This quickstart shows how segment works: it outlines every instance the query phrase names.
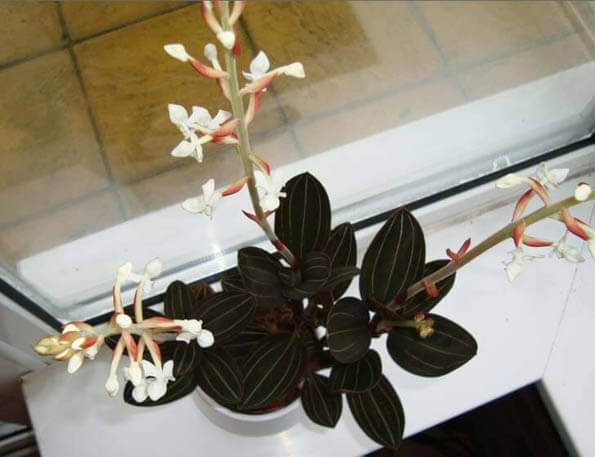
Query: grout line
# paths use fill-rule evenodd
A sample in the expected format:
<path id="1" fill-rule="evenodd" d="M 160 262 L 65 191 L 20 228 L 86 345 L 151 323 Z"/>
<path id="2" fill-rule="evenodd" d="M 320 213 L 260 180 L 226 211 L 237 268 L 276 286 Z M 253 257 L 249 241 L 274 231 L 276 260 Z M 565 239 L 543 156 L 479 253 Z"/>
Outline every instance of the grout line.
<path id="1" fill-rule="evenodd" d="M 281 102 L 280 97 L 272 85 L 267 89 L 270 91 L 274 101 L 281 115 L 283 123 L 287 128 L 291 138 L 299 154 L 302 158 L 306 157 L 305 149 L 298 137 Z M 255 56 L 259 49 L 250 32 L 247 24 L 244 18 L 240 16 L 239 22 L 246 35 L 248 43 Z"/>
<path id="2" fill-rule="evenodd" d="M 189 3 L 185 3 L 168 9 L 144 16 L 142 16 L 131 21 L 97 32 L 91 34 L 83 37 L 72 40 L 72 42 L 74 45 L 114 32 L 136 24 L 180 10 L 195 5 L 195 2 L 191 2 Z"/>
<path id="3" fill-rule="evenodd" d="M 88 115 L 96 141 L 100 151 L 100 155 L 109 181 L 113 184 L 114 180 L 113 174 L 105 148 L 104 144 L 102 140 L 96 117 L 90 101 L 76 54 L 74 51 L 71 37 L 64 17 L 61 3 L 56 2 L 56 7 L 64 38 L 67 44 L 67 48 L 74 66 L 74 70 L 87 108 Z M 118 193 L 116 191 L 115 195 L 119 210 L 123 219 L 126 220 L 126 211 Z"/>
<path id="4" fill-rule="evenodd" d="M 464 87 L 458 77 L 449 64 L 448 60 L 434 32 L 433 28 L 418 4 L 410 0 L 408 2 L 408 8 L 417 23 L 432 43 L 439 56 L 445 71 L 447 78 L 451 80 L 466 102 L 470 101 L 469 97 Z"/>
<path id="5" fill-rule="evenodd" d="M 61 44 L 35 53 L 18 59 L 0 64 L 0 71 L 2 71 L 19 65 L 36 59 L 52 53 L 58 51 L 66 49 L 68 45 L 66 42 Z"/>

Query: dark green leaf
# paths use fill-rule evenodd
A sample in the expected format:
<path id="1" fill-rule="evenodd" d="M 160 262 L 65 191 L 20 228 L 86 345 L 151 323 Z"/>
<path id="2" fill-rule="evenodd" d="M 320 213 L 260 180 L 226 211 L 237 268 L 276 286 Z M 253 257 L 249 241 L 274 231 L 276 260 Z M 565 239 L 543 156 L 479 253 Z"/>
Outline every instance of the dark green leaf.
<path id="1" fill-rule="evenodd" d="M 359 270 L 355 269 L 357 249 L 355 236 L 352 224 L 345 223 L 338 226 L 332 231 L 325 250 L 331 260 L 331 276 L 324 289 L 331 289 L 335 299 L 339 298 L 345 293 L 351 282 L 352 277 L 358 274 Z"/>
<path id="2" fill-rule="evenodd" d="M 382 373 L 382 369 L 381 360 L 377 352 L 371 348 L 364 357 L 356 362 L 349 364 L 344 364 L 338 363 L 333 366 L 330 377 L 330 386 L 332 391 L 355 392 L 360 392 L 368 390 L 376 385 Z"/>
<path id="3" fill-rule="evenodd" d="M 321 289 L 329 278 L 330 270 L 330 259 L 327 254 L 320 252 L 312 252 L 307 255 L 301 265 L 301 272 L 302 282 L 292 287 L 285 287 L 283 291 L 284 295 L 291 299 L 300 300 L 305 297 L 312 296 Z"/>
<path id="4" fill-rule="evenodd" d="M 137 403 L 132 396 L 132 392 L 134 387 L 131 382 L 127 382 L 124 391 L 124 401 L 132 405 L 147 407 L 161 405 L 175 401 L 191 393 L 195 390 L 197 384 L 194 374 L 192 373 L 176 378 L 175 381 L 168 383 L 167 387 L 167 391 L 165 395 L 157 401 L 152 401 L 149 397 L 143 403 Z"/>
<path id="5" fill-rule="evenodd" d="M 390 217 L 373 239 L 363 259 L 360 277 L 360 290 L 362 298 L 368 302 L 372 297 L 379 303 L 386 304 L 392 301 L 410 285 L 421 278 L 425 260 L 425 243 L 423 231 L 417 221 L 411 213 L 405 209 L 400 209 L 394 215 Z"/>
<path id="6" fill-rule="evenodd" d="M 235 359 L 243 359 L 251 353 L 258 342 L 269 335 L 268 331 L 260 327 L 253 325 L 248 325 L 245 329 L 240 332 L 236 337 L 224 346 L 232 355 Z"/>
<path id="7" fill-rule="evenodd" d="M 238 268 L 246 288 L 255 298 L 259 307 L 270 308 L 274 308 L 282 306 L 287 301 L 281 292 L 282 286 L 281 282 L 278 276 L 281 268 L 279 261 L 271 254 L 261 249 L 253 247 L 242 248 L 238 253 Z"/>
<path id="8" fill-rule="evenodd" d="M 436 306 L 450 291 L 454 284 L 456 274 L 454 273 L 451 275 L 436 283 L 439 293 L 438 297 L 432 297 L 423 291 L 408 300 L 401 311 L 405 318 L 409 318 L 421 313 L 426 314 Z M 443 259 L 430 262 L 425 265 L 422 277 L 425 277 L 435 272 L 448 264 L 451 261 L 448 259 Z"/>
<path id="9" fill-rule="evenodd" d="M 199 349 L 195 340 L 193 340 L 188 343 L 182 341 L 176 342 L 173 353 L 174 369 L 173 375 L 177 378 L 193 371 L 196 367 L 198 363 Z"/>
<path id="10" fill-rule="evenodd" d="M 195 303 L 198 307 L 203 302 L 201 301 L 216 293 L 208 284 L 204 284 L 196 285 L 191 287 L 192 292 L 195 299 Z"/>
<path id="11" fill-rule="evenodd" d="M 401 443 L 405 422 L 403 407 L 397 395 L 389 381 L 382 375 L 377 384 L 372 388 L 364 392 L 347 394 L 347 398 L 350 409 L 356 421 L 362 430 L 373 440 L 386 447 L 397 449 Z"/>
<path id="12" fill-rule="evenodd" d="M 215 344 L 219 345 L 231 340 L 245 328 L 250 321 L 255 310 L 254 302 L 251 296 L 245 293 L 221 292 L 207 298 L 196 312 L 194 318 L 203 320 L 203 327 L 214 334 Z"/>
<path id="13" fill-rule="evenodd" d="M 362 301 L 352 297 L 346 297 L 338 301 L 331 309 L 328 316 L 327 325 L 327 342 L 333 356 L 338 361 L 342 363 L 352 363 L 360 359 L 366 355 L 371 341 L 371 335 L 368 328 L 369 318 L 369 313 Z"/>
<path id="14" fill-rule="evenodd" d="M 251 354 L 243 361 L 242 370 L 244 377 L 244 396 L 240 408 L 246 410 L 262 408 L 278 400 L 296 386 L 304 372 L 304 351 L 296 336 L 292 334 L 277 334 L 268 337 L 260 341 Z"/>
<path id="15" fill-rule="evenodd" d="M 243 387 L 242 374 L 239 366 L 232 356 L 226 349 L 212 347 L 202 352 L 200 361 L 196 372 L 198 384 L 208 395 L 218 402 L 224 405 L 231 404 L 236 404 L 242 399 Z"/>
<path id="16" fill-rule="evenodd" d="M 227 276 L 221 280 L 221 284 L 223 291 L 230 292 L 246 292 L 246 287 L 245 287 L 241 277 L 238 273 L 235 275 Z"/>
<path id="17" fill-rule="evenodd" d="M 174 281 L 167 288 L 164 301 L 164 311 L 166 316 L 175 319 L 190 319 L 195 308 L 195 301 L 194 296 L 190 287 L 181 281 Z"/>
<path id="18" fill-rule="evenodd" d="M 342 410 L 342 401 L 341 394 L 331 392 L 329 386 L 329 379 L 320 375 L 314 374 L 305 379 L 302 389 L 301 395 L 302 405 L 306 413 L 311 420 L 316 423 L 323 426 L 333 428 L 339 420 Z"/>
<path id="19" fill-rule="evenodd" d="M 349 286 L 353 277 L 359 274 L 359 268 L 352 266 L 344 266 L 342 267 L 337 267 L 332 270 L 331 275 L 324 286 L 324 290 L 333 290 L 333 297 L 337 298 L 341 296 Z"/>
<path id="20" fill-rule="evenodd" d="M 308 173 L 304 173 L 290 179 L 282 189 L 288 196 L 282 200 L 275 216 L 275 232 L 281 240 L 299 259 L 303 259 L 308 252 L 323 250 L 330 235 L 331 213 L 328 196 L 323 186 L 315 177 Z"/>
<path id="21" fill-rule="evenodd" d="M 411 373 L 422 376 L 433 377 L 444 375 L 461 366 L 473 357 L 477 351 L 477 344 L 472 335 L 464 329 L 453 322 L 439 315 L 430 314 L 426 316 L 434 320 L 434 333 L 426 339 L 421 339 L 414 328 L 395 328 L 391 331 L 387 340 L 387 348 L 390 355 L 397 364 Z"/>

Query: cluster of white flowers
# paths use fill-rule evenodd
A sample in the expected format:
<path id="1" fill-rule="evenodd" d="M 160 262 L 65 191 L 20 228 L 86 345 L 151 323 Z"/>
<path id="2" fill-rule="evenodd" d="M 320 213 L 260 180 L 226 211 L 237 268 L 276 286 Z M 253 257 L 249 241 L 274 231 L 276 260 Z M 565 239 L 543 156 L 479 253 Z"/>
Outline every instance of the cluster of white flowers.
<path id="1" fill-rule="evenodd" d="M 566 224 L 566 231 L 559 241 L 551 241 L 535 238 L 524 234 L 524 223 L 517 225 L 514 238 L 516 247 L 512 254 L 512 258 L 509 262 L 505 262 L 505 270 L 510 281 L 514 280 L 521 271 L 524 264 L 528 261 L 545 257 L 542 255 L 537 256 L 525 254 L 522 244 L 537 247 L 553 247 L 549 257 L 554 256 L 572 263 L 579 263 L 585 260 L 578 248 L 568 243 L 567 236 L 569 231 L 586 241 L 593 256 L 595 259 L 595 233 L 589 225 L 571 216 L 566 208 L 561 211 L 559 218 Z M 520 198 L 515 209 L 513 222 L 519 221 L 529 201 L 533 195 L 538 195 L 547 206 L 550 201 L 547 189 L 556 189 L 568 177 L 569 169 L 550 169 L 546 163 L 541 163 L 537 170 L 536 177 L 527 177 L 509 174 L 498 180 L 496 184 L 497 188 L 507 188 L 525 184 L 532 188 Z M 578 201 L 584 201 L 590 196 L 592 189 L 590 185 L 582 183 L 577 186 L 574 197 Z"/>
<path id="2" fill-rule="evenodd" d="M 178 127 L 184 138 L 170 153 L 175 157 L 194 157 L 199 163 L 203 161 L 203 145 L 211 142 L 221 144 L 238 144 L 234 131 L 238 124 L 237 120 L 231 120 L 232 114 L 220 109 L 213 118 L 206 108 L 193 106 L 190 116 L 183 106 L 171 103 L 168 107 L 170 121 Z M 303 65 L 297 62 L 271 70 L 269 58 L 261 50 L 251 62 L 249 72 L 242 72 L 247 82 L 244 88 L 240 91 L 240 95 L 250 95 L 251 99 L 245 118 L 246 124 L 252 121 L 258 108 L 260 93 L 265 92 L 273 79 L 281 75 L 286 75 L 298 78 L 305 78 Z M 202 75 L 216 80 L 224 95 L 229 99 L 229 74 L 223 70 L 218 60 L 217 47 L 209 42 L 204 49 L 204 55 L 210 61 L 211 66 L 205 64 L 190 55 L 181 43 L 173 43 L 164 46 L 165 51 L 171 56 L 183 62 L 187 62 Z M 261 168 L 254 173 L 255 184 L 259 191 L 260 203 L 264 212 L 269 213 L 277 209 L 280 203 L 279 199 L 286 196 L 281 190 L 283 183 L 278 174 L 271 174 L 269 166 Z M 215 191 L 215 181 L 211 178 L 202 185 L 202 195 L 184 201 L 181 207 L 194 214 L 203 214 L 211 218 L 216 205 L 222 197 L 239 191 L 241 187 L 233 190 Z M 203 16 L 227 50 L 235 47 L 235 35 L 231 32 L 224 32 L 216 18 L 209 2 L 203 2 Z M 239 8 L 232 13 L 232 20 L 237 20 L 243 9 L 242 2 L 236 2 Z"/>

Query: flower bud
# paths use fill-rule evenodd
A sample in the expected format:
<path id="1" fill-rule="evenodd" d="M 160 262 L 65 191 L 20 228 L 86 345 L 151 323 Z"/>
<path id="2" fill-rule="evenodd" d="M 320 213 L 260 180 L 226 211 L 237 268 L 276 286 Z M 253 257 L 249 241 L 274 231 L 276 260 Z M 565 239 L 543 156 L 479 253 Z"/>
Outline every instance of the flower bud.
<path id="1" fill-rule="evenodd" d="M 574 196 L 577 201 L 584 201 L 588 199 L 592 191 L 592 190 L 591 186 L 585 183 L 582 183 L 576 188 Z"/>
<path id="2" fill-rule="evenodd" d="M 177 43 L 173 44 L 167 44 L 163 46 L 164 50 L 168 54 L 172 57 L 182 62 L 187 62 L 191 57 L 186 51 L 184 45 Z"/>
<path id="3" fill-rule="evenodd" d="M 107 381 L 105 385 L 105 388 L 108 394 L 112 397 L 116 395 L 119 389 L 119 385 L 116 374 L 113 374 L 109 376 Z"/>

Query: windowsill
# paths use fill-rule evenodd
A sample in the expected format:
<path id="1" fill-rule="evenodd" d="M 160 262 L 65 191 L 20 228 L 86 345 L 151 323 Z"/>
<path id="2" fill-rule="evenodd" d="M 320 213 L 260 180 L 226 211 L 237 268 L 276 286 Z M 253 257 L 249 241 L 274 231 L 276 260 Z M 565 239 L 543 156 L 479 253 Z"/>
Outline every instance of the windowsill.
<path id="1" fill-rule="evenodd" d="M 595 266 L 585 245 L 582 253 L 588 261 L 577 266 L 553 258 L 529 263 L 513 284 L 508 284 L 502 262 L 509 259 L 513 243 L 507 240 L 476 260 L 458 275 L 455 287 L 435 311 L 454 320 L 472 333 L 478 342 L 479 352 L 468 364 L 442 378 L 423 378 L 407 374 L 391 360 L 384 347 L 385 337 L 375 340 L 373 347 L 381 354 L 384 373 L 392 382 L 400 397 L 406 412 L 405 434 L 409 436 L 528 384 L 542 379 L 566 308 L 579 297 L 587 297 L 591 284 L 573 278 L 593 278 Z M 197 451 L 229 456 L 239 449 L 253 456 L 318 455 L 359 455 L 379 447 L 359 431 L 344 401 L 343 416 L 336 428 L 329 430 L 313 425 L 302 412 L 300 422 L 287 430 L 264 437 L 251 437 L 227 432 L 210 422 L 198 409 L 196 393 L 172 404 L 150 409 L 135 408 L 105 395 L 103 387 L 108 371 L 107 354 L 99 360 L 85 364 L 76 375 L 69 376 L 61 363 L 30 374 L 24 378 L 24 389 L 41 453 L 45 456 L 79 456 L 82 442 L 88 455 L 157 455 L 171 450 L 174 442 L 177 455 L 195 455 Z M 442 258 L 447 247 L 456 248 L 470 235 L 473 245 L 510 220 L 512 203 L 442 228 L 435 216 L 447 202 L 442 202 L 415 212 L 424 227 L 429 220 L 434 229 L 427 232 L 427 259 Z M 557 222 L 545 221 L 531 233 L 557 240 L 564 230 Z M 371 227 L 358 232 L 359 260 L 377 227 Z M 572 214 L 592 222 L 594 204 L 577 206 Z M 552 198 L 572 193 L 577 181 L 593 179 L 583 176 L 564 185 Z M 454 197 L 459 206 L 478 191 Z M 589 344 L 578 347 L 590 358 Z M 594 445 L 592 435 L 587 435 L 592 449 Z M 564 350 L 576 352 L 573 346 Z"/>
<path id="2" fill-rule="evenodd" d="M 280 171 L 287 177 L 308 170 L 319 178 L 328 190 L 334 211 L 334 225 L 385 211 L 402 203 L 429 195 L 568 143 L 588 133 L 593 123 L 593 104 L 586 103 L 594 97 L 592 82 L 595 76 L 595 62 L 591 62 L 512 89 L 333 149 L 283 167 Z M 84 320 L 107 311 L 111 308 L 111 284 L 116 267 L 130 260 L 139 268 L 156 255 L 162 258 L 166 271 L 162 278 L 156 281 L 154 293 L 161 293 L 174 278 L 190 281 L 227 269 L 236 263 L 235 252 L 242 245 L 258 243 L 263 239 L 258 227 L 242 217 L 240 210 L 251 207 L 245 192 L 223 201 L 213 221 L 185 213 L 177 204 L 21 260 L 18 265 L 19 276 L 46 297 L 47 311 L 61 320 Z M 132 300 L 132 289 L 123 295 L 126 301 Z"/>

